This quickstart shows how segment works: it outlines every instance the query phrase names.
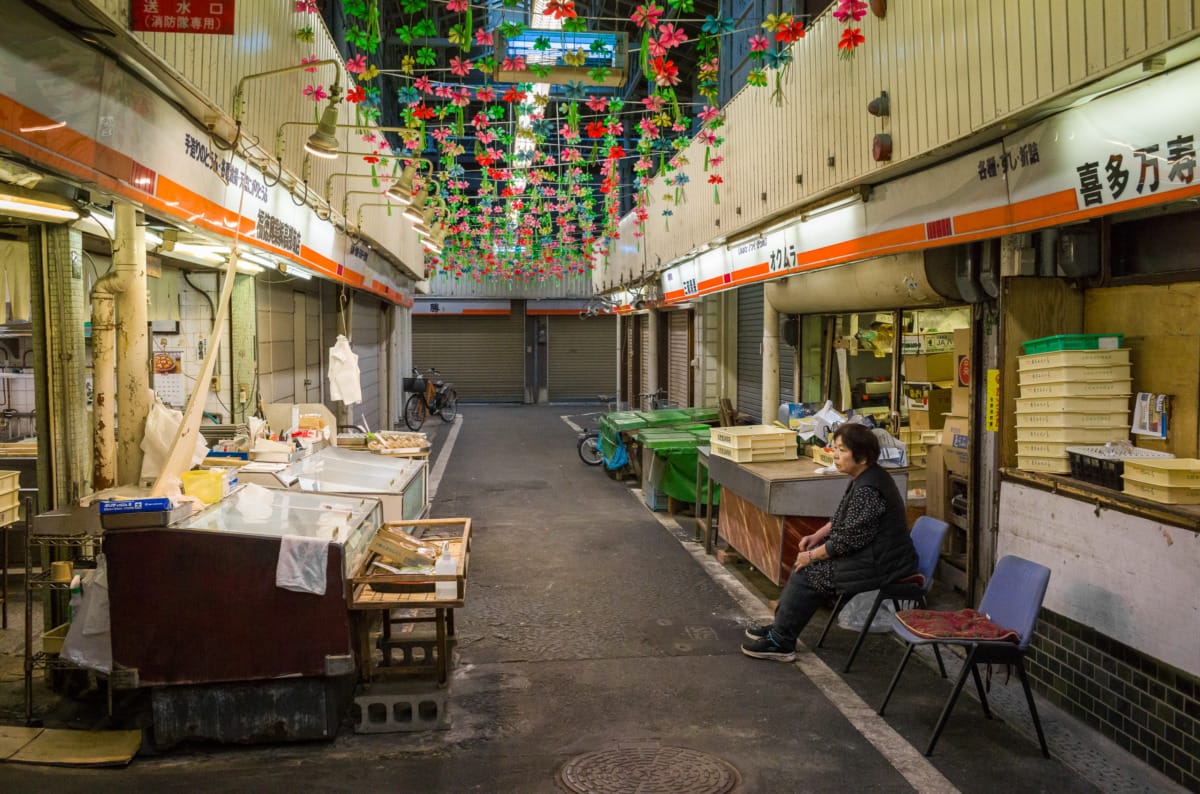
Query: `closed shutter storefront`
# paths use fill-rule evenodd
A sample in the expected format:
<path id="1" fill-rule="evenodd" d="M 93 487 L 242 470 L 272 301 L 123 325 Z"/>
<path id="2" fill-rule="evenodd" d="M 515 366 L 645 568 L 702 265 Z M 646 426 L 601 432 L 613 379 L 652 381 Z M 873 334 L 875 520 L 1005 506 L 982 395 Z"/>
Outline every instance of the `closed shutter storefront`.
<path id="1" fill-rule="evenodd" d="M 549 394 L 551 400 L 595 400 L 599 394 L 612 394 L 616 381 L 616 317 L 580 318 L 576 316 L 549 316 Z"/>
<path id="2" fill-rule="evenodd" d="M 631 400 L 633 409 L 640 409 L 648 406 L 642 404 L 642 398 L 638 395 L 648 392 L 650 380 L 649 375 L 650 346 L 649 329 L 649 315 L 643 314 L 636 317 L 639 343 L 639 381 L 638 392 L 632 395 Z"/>
<path id="3" fill-rule="evenodd" d="M 737 403 L 735 407 L 739 413 L 748 415 L 760 422 L 762 387 L 762 361 L 760 352 L 763 333 L 763 285 L 757 284 L 739 288 L 737 294 Z"/>
<path id="4" fill-rule="evenodd" d="M 522 402 L 524 397 L 524 313 L 515 311 L 508 315 L 415 315 L 412 319 L 412 364 L 423 372 L 432 367 L 438 369 L 442 379 L 452 381 L 461 401 Z"/>
<path id="5" fill-rule="evenodd" d="M 670 311 L 667 315 L 668 337 L 668 369 L 667 398 L 673 405 L 686 406 L 691 405 L 691 367 L 692 349 L 691 338 L 692 310 Z"/>
<path id="6" fill-rule="evenodd" d="M 356 422 L 360 421 L 373 430 L 385 428 L 380 414 L 381 390 L 380 369 L 384 356 L 381 328 L 382 320 L 382 307 L 378 299 L 360 295 L 354 295 L 351 319 L 351 346 L 358 359 L 362 399 L 361 404 L 351 407 L 352 414 Z"/>
<path id="7" fill-rule="evenodd" d="M 779 390 L 781 402 L 786 401 L 795 401 L 794 394 L 794 357 L 795 349 L 784 341 L 783 328 L 788 318 L 788 315 L 780 315 L 779 342 L 779 373 L 780 379 Z"/>

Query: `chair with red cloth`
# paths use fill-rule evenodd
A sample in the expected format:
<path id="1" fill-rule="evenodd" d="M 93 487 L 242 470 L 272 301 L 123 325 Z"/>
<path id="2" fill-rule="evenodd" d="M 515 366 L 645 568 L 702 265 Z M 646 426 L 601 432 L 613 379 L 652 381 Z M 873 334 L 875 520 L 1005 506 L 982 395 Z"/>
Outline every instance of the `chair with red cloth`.
<path id="1" fill-rule="evenodd" d="M 967 609 L 956 612 L 944 612 L 929 610 L 906 610 L 896 614 L 893 631 L 907 643 L 907 648 L 878 711 L 882 715 L 915 648 L 919 645 L 929 645 L 936 650 L 941 645 L 963 646 L 968 652 L 961 671 L 939 718 L 924 755 L 931 754 L 969 674 L 973 676 L 984 714 L 990 720 L 991 713 L 977 665 L 997 663 L 1015 666 L 1022 685 L 1043 755 L 1050 757 L 1023 662 L 1034 633 L 1037 618 L 1047 587 L 1050 571 L 1047 567 L 1010 554 L 1000 559 L 983 595 L 978 611 Z"/>
<path id="2" fill-rule="evenodd" d="M 918 556 L 918 572 L 914 575 L 893 583 L 886 584 L 878 590 L 872 606 L 843 669 L 843 673 L 848 673 L 869 632 L 880 607 L 885 600 L 891 600 L 896 610 L 901 608 L 902 601 L 924 608 L 927 595 L 933 581 L 933 574 L 940 555 L 940 550 L 949 525 L 945 522 L 929 516 L 921 516 L 914 523 L 910 535 Z M 847 602 L 856 593 L 840 593 L 818 641 L 815 647 L 821 647 L 832 625 Z M 942 661 L 939 653 L 938 658 L 939 667 Z M 942 674 L 945 678 L 945 671 L 943 666 Z"/>

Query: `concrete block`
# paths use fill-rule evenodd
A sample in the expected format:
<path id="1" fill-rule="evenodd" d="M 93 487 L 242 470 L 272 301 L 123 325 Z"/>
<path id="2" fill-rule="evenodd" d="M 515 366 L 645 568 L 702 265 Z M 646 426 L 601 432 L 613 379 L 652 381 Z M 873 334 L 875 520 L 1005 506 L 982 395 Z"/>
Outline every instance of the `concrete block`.
<path id="1" fill-rule="evenodd" d="M 448 729 L 451 723 L 448 713 L 448 689 L 440 688 L 432 681 L 385 681 L 363 685 L 354 699 L 351 712 L 355 732 L 362 734 L 390 733 Z"/>

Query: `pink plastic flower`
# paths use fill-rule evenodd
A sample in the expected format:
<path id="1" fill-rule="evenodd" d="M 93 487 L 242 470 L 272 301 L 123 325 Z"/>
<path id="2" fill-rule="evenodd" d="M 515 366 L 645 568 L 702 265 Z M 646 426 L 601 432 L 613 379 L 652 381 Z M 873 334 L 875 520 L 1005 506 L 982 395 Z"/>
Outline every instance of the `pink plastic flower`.
<path id="1" fill-rule="evenodd" d="M 839 0 L 838 7 L 833 13 L 833 16 L 840 22 L 846 23 L 851 18 L 856 22 L 865 16 L 869 5 L 863 0 Z"/>
<path id="2" fill-rule="evenodd" d="M 423 75 L 415 80 L 413 84 L 414 88 L 422 93 L 429 94 L 433 93 L 433 85 L 428 76 Z"/>
<path id="3" fill-rule="evenodd" d="M 663 24 L 659 29 L 660 35 L 658 38 L 659 45 L 666 49 L 677 46 L 686 42 L 688 38 L 685 32 L 672 23 Z"/>
<path id="4" fill-rule="evenodd" d="M 319 85 L 308 85 L 302 90 L 303 95 L 312 99 L 317 102 L 324 100 L 329 96 L 324 87 Z"/>
<path id="5" fill-rule="evenodd" d="M 456 56 L 450 59 L 450 70 L 454 75 L 463 77 L 467 76 L 470 72 L 472 65 L 470 60 L 463 60 Z"/>
<path id="6" fill-rule="evenodd" d="M 711 121 L 719 116 L 719 109 L 714 106 L 707 106 L 696 115 L 701 121 L 706 123 Z"/>
<path id="7" fill-rule="evenodd" d="M 345 67 L 348 72 L 359 74 L 363 73 L 367 68 L 367 61 L 365 55 L 359 54 L 345 63 Z M 316 56 L 312 57 L 315 61 Z"/>
<path id="8" fill-rule="evenodd" d="M 764 36 L 758 35 L 750 37 L 749 42 L 751 52 L 765 52 L 769 47 L 769 42 Z"/>
<path id="9" fill-rule="evenodd" d="M 468 0 L 447 0 L 446 7 L 448 11 L 459 13 L 466 11 L 469 5 Z"/>
<path id="10" fill-rule="evenodd" d="M 525 71 L 527 67 L 523 56 L 518 55 L 518 56 L 504 58 L 502 62 L 502 69 L 505 71 Z"/>
<path id="11" fill-rule="evenodd" d="M 476 30 L 474 36 L 475 44 L 479 46 L 493 46 L 493 33 L 482 28 Z"/>
<path id="12" fill-rule="evenodd" d="M 319 13 L 319 10 L 315 1 L 316 0 L 296 0 L 294 7 L 295 13 Z"/>
<path id="13" fill-rule="evenodd" d="M 477 99 L 482 102 L 489 103 L 495 101 L 496 97 L 495 90 L 490 86 L 486 86 L 477 91 L 476 96 Z"/>
<path id="14" fill-rule="evenodd" d="M 652 94 L 645 97 L 641 100 L 646 110 L 652 113 L 657 113 L 662 111 L 665 105 L 665 100 L 660 96 L 656 94 Z"/>
<path id="15" fill-rule="evenodd" d="M 301 58 L 301 65 L 314 63 L 320 60 L 317 55 L 313 54 L 309 56 Z M 302 70 L 309 73 L 314 73 L 318 70 L 316 66 L 308 66 Z"/>
<path id="16" fill-rule="evenodd" d="M 656 27 L 664 11 L 652 2 L 648 5 L 639 5 L 631 16 L 631 20 L 640 27 L 647 28 Z"/>
<path id="17" fill-rule="evenodd" d="M 653 58 L 660 58 L 665 56 L 667 51 L 657 39 L 651 39 L 647 45 L 647 51 L 649 56 Z"/>

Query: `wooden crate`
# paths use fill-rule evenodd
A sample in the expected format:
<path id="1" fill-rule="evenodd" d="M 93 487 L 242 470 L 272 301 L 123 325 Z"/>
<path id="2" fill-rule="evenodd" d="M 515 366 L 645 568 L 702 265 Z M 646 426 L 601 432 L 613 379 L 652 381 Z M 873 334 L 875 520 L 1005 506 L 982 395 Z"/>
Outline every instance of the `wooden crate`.
<path id="1" fill-rule="evenodd" d="M 1185 487 L 1162 485 L 1140 481 L 1130 476 L 1128 472 L 1130 461 L 1126 460 L 1126 472 L 1123 476 L 1124 486 L 1124 492 L 1139 497 L 1166 504 L 1200 504 L 1200 487 Z"/>
<path id="2" fill-rule="evenodd" d="M 1090 350 L 1058 351 L 1017 357 L 1017 365 L 1019 371 L 1058 367 L 1109 366 L 1129 365 L 1129 348 L 1111 350 Z"/>
<path id="3" fill-rule="evenodd" d="M 1021 413 L 1045 413 L 1066 412 L 1099 413 L 1125 412 L 1129 410 L 1129 398 L 1125 396 L 1029 396 L 1024 394 L 1016 400 L 1016 412 Z"/>
<path id="4" fill-rule="evenodd" d="M 785 441 L 795 448 L 797 437 L 795 431 L 767 425 L 757 425 L 753 426 L 725 427 L 713 427 L 710 432 L 710 440 L 714 445 L 719 444 L 726 448 L 744 449 L 761 448 L 777 448 Z"/>
<path id="5" fill-rule="evenodd" d="M 1188 458 L 1150 458 L 1146 459 L 1126 458 L 1124 462 L 1124 472 L 1125 476 L 1140 483 L 1175 488 L 1181 487 L 1190 488 L 1200 488 L 1200 460 Z"/>
<path id="6" fill-rule="evenodd" d="M 1128 396 L 1132 394 L 1132 379 L 1110 381 L 1051 382 L 1047 383 L 1021 384 L 1020 389 L 1021 398 L 1068 397 Z"/>
<path id="7" fill-rule="evenodd" d="M 451 601 L 462 602 L 465 595 L 465 581 L 469 564 L 471 518 L 441 518 L 385 522 L 379 531 L 392 534 L 408 532 L 413 535 L 419 535 L 423 542 L 438 545 L 442 542 L 448 543 L 450 553 L 456 564 L 456 574 L 435 574 L 431 566 L 418 570 L 393 573 L 372 565 L 381 556 L 374 550 L 365 557 L 359 570 L 350 580 L 350 609 L 375 609 L 392 605 L 399 605 L 414 598 L 424 603 L 442 602 L 435 595 L 435 582 L 452 580 L 456 582 L 457 597 Z"/>
<path id="8" fill-rule="evenodd" d="M 797 453 L 795 443 L 791 442 L 790 446 L 781 446 L 746 448 L 731 447 L 714 441 L 711 444 L 712 455 L 732 460 L 736 462 L 767 462 L 793 460 L 797 459 Z"/>

